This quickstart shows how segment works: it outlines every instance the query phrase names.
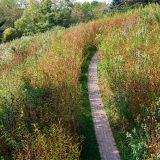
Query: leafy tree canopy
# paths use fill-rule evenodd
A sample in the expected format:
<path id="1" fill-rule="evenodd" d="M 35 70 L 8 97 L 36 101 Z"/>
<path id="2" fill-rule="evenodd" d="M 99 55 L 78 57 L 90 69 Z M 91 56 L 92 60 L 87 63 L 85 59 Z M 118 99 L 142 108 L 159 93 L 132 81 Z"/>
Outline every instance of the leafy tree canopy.
<path id="1" fill-rule="evenodd" d="M 72 7 L 73 5 L 71 1 L 69 0 L 44 0 L 38 1 L 34 0 L 30 0 L 29 4 L 27 8 L 22 16 L 15 24 L 16 28 L 21 32 L 25 34 L 31 34 L 39 32 L 43 32 L 50 28 L 54 26 L 60 26 L 67 27 L 70 25 L 71 17 L 70 19 Z"/>
<path id="2" fill-rule="evenodd" d="M 6 19 L 5 28 L 9 27 L 13 27 L 14 26 L 14 22 L 18 19 L 19 19 L 23 12 L 23 8 L 20 7 L 20 5 L 24 4 L 25 0 L 0 0 L 0 19 Z"/>
<path id="3" fill-rule="evenodd" d="M 149 3 L 160 3 L 160 1 L 158 0 L 113 0 L 111 7 L 113 9 L 120 9 L 120 8 L 128 6 L 129 7 L 140 5 L 145 5 Z"/>
<path id="4" fill-rule="evenodd" d="M 101 2 L 95 1 L 94 1 L 90 3 L 89 2 L 79 3 L 75 3 L 72 11 L 72 18 L 75 23 L 84 22 L 86 22 L 90 20 L 96 19 L 100 17 L 102 17 L 104 9 L 106 8 L 106 4 Z"/>

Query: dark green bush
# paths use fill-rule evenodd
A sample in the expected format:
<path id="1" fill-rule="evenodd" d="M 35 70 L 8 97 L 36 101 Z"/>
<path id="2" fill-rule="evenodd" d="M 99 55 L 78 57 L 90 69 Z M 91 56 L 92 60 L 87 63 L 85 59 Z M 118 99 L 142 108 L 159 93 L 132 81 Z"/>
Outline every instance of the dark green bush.
<path id="1" fill-rule="evenodd" d="M 16 38 L 17 34 L 17 33 L 16 29 L 12 28 L 7 28 L 3 33 L 3 39 L 2 37 L 3 42 L 8 42 Z"/>
<path id="2" fill-rule="evenodd" d="M 2 22 L 0 19 L 0 43 L 1 43 L 2 38 L 2 34 L 4 30 L 4 29 L 1 28 L 4 24 L 5 24 L 6 20 L 2 20 Z"/>

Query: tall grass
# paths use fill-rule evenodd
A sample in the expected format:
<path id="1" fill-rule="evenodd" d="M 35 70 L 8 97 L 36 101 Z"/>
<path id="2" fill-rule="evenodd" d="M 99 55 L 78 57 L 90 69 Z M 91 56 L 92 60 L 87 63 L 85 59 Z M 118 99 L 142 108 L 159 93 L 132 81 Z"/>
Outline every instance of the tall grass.
<path id="1" fill-rule="evenodd" d="M 96 31 L 97 33 L 100 25 L 88 24 L 84 24 L 77 27 L 71 28 L 67 30 L 60 30 L 56 32 L 50 32 L 42 35 L 38 35 L 32 38 L 31 43 L 23 39 L 15 41 L 5 45 L 15 45 L 17 42 L 21 48 L 25 42 L 24 49 L 21 54 L 26 53 L 24 60 L 17 61 L 11 58 L 13 64 L 16 63 L 16 65 L 9 66 L 7 62 L 3 64 L 4 69 L 1 71 L 0 82 L 0 95 L 1 101 L 0 105 L 1 115 L 1 155 L 6 159 L 39 159 L 36 157 L 44 157 L 44 159 L 69 159 L 79 159 L 81 149 L 80 144 L 82 141 L 80 133 L 81 132 L 79 126 L 82 126 L 80 120 L 83 116 L 84 109 L 83 108 L 83 103 L 80 80 L 81 74 L 81 66 L 85 58 L 86 52 L 95 45 Z M 98 148 L 95 147 L 95 150 L 91 151 L 91 154 L 86 157 L 92 157 L 96 153 L 98 154 Z M 58 132 L 56 128 L 62 128 L 62 132 Z M 32 49 L 33 45 L 36 49 L 34 53 Z M 52 143 L 48 143 L 53 138 L 53 148 Z M 91 140 L 93 140 L 96 146 L 95 137 Z M 14 52 L 11 56 L 18 53 Z M 31 54 L 30 54 L 29 50 L 32 50 Z M 51 154 L 54 152 L 58 154 Z M 43 44 L 41 48 L 41 43 Z"/>
<path id="2" fill-rule="evenodd" d="M 160 139 L 159 126 L 160 122 L 159 111 L 159 102 L 160 92 L 159 88 L 160 80 L 159 76 L 160 58 L 160 39 L 159 35 L 160 31 L 160 24 L 157 15 L 159 15 L 160 9 L 159 5 L 150 5 L 143 9 L 132 12 L 132 15 L 128 12 L 126 17 L 120 15 L 119 20 L 115 18 L 115 26 L 106 31 L 101 37 L 101 43 L 100 48 L 101 52 L 100 57 L 100 68 L 99 66 L 101 81 L 101 86 L 105 101 L 107 101 L 106 105 L 110 107 L 109 115 L 113 124 L 115 133 L 118 130 L 122 134 L 115 134 L 123 159 L 159 159 L 160 143 Z M 103 82 L 107 83 L 104 86 Z M 105 92 L 111 93 L 109 95 Z"/>

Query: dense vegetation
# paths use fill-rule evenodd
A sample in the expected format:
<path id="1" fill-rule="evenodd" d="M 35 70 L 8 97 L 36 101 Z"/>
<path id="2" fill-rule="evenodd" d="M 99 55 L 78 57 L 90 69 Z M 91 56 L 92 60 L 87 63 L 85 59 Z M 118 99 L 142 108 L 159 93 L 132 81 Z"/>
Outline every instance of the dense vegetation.
<path id="1" fill-rule="evenodd" d="M 65 27 L 69 27 L 77 24 L 82 22 L 86 22 L 90 21 L 94 19 L 97 19 L 103 16 L 106 6 L 106 4 L 101 2 L 94 1 L 90 3 L 88 2 L 80 3 L 69 0 L 29 0 L 31 1 L 23 0 L 0 0 L 0 20 L 5 20 L 6 22 L 4 27 L 3 28 L 4 30 L 8 28 L 13 30 L 14 28 L 14 33 L 16 30 L 16 34 L 15 35 L 12 31 L 8 32 L 7 31 L 3 33 L 4 39 L 3 37 L 3 42 L 8 41 L 10 41 L 23 35 L 32 35 L 38 33 L 44 32 L 58 26 Z"/>
<path id="2" fill-rule="evenodd" d="M 37 12 L 41 19 L 35 13 L 29 17 L 27 12 L 33 7 L 27 8 L 19 20 L 17 20 L 16 25 L 23 24 L 26 20 L 25 16 L 31 20 L 35 20 L 42 30 L 37 30 L 35 23 L 30 26 L 33 30 L 24 30 L 30 24 L 26 23 L 23 30 L 18 29 L 21 35 L 29 35 L 13 41 L 9 43 L 0 44 L 0 156 L 1 159 L 33 159 L 38 160 L 42 158 L 46 160 L 51 159 L 63 159 L 74 160 L 79 159 L 96 160 L 100 159 L 96 142 L 94 132 L 88 100 L 86 83 L 87 81 L 87 67 L 90 59 L 96 48 L 100 50 L 99 65 L 99 70 L 100 84 L 103 98 L 113 131 L 122 159 L 126 160 L 131 159 L 158 159 L 160 147 L 159 120 L 159 97 L 160 92 L 159 87 L 160 81 L 159 77 L 160 29 L 160 6 L 155 4 L 142 8 L 135 9 L 123 14 L 118 13 L 111 17 L 65 29 L 66 26 L 58 27 L 54 26 L 52 19 L 45 23 L 46 15 L 53 17 L 52 14 L 59 11 L 54 11 L 46 12 L 46 6 L 42 6 L 38 4 Z M 90 20 L 87 16 L 87 9 L 98 4 L 94 3 L 86 3 L 81 5 L 79 4 L 74 5 L 76 11 L 80 11 L 75 7 L 81 7 L 86 11 L 83 18 L 84 22 Z M 43 30 L 43 24 L 52 25 Z M 55 28 L 44 33 L 40 33 L 52 28 Z M 80 19 L 76 18 L 79 23 L 83 21 Z M 44 4 L 50 1 L 44 0 Z M 62 14 L 57 14 L 62 18 Z M 96 14 L 99 18 L 101 15 Z"/>
<path id="3" fill-rule="evenodd" d="M 127 160 L 147 159 L 156 160 L 160 158 L 159 154 L 160 150 L 160 92 L 159 88 L 160 80 L 160 29 L 160 7 L 157 5 L 152 5 L 142 9 L 134 10 L 134 12 L 130 11 L 123 15 L 117 15 L 118 18 L 112 18 L 103 35 L 98 36 L 101 42 L 100 46 L 99 73 L 101 89 L 107 112 L 109 116 L 114 135 L 121 154 L 121 158 Z"/>
<path id="4" fill-rule="evenodd" d="M 87 106 L 83 106 L 84 101 L 81 94 L 80 75 L 81 67 L 84 57 L 88 50 L 94 46 L 94 42 L 96 35 L 95 28 L 98 32 L 98 27 L 100 24 L 94 27 L 91 23 L 87 25 L 83 25 L 67 30 L 62 30 L 50 32 L 32 37 L 24 37 L 21 39 L 1 45 L 2 50 L 1 51 L 2 66 L 0 82 L 1 112 L 1 153 L 5 158 L 22 159 L 22 156 L 27 159 L 33 159 L 29 156 L 34 156 L 36 160 L 39 157 L 44 157 L 44 159 L 69 159 L 79 159 L 80 148 L 79 144 L 83 140 L 77 139 L 77 135 L 84 132 L 92 130 L 89 146 L 93 146 L 90 154 L 85 156 L 91 157 L 87 159 L 98 158 L 98 152 L 93 130 L 93 126 L 89 124 L 90 129 L 84 128 L 88 125 L 84 123 L 92 123 L 90 116 L 90 112 L 85 113 L 84 110 Z M 52 143 L 56 146 L 48 145 L 48 140 L 53 139 Z M 56 127 L 62 128 L 62 131 L 57 132 Z M 58 155 L 52 154 L 54 151 Z M 39 148 L 39 143 L 42 146 Z"/>

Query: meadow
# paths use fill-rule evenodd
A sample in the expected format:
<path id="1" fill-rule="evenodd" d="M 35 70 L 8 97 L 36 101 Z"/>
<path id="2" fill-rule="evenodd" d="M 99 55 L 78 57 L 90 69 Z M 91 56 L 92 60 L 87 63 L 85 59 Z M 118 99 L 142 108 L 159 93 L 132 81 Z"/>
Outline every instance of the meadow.
<path id="1" fill-rule="evenodd" d="M 89 106 L 83 106 L 84 103 L 88 105 L 86 98 L 82 93 L 82 89 L 86 89 L 85 86 L 81 86 L 80 80 L 81 78 L 81 70 L 82 64 L 85 60 L 85 54 L 94 46 L 93 41 L 97 34 L 93 32 L 95 28 L 90 24 L 64 30 L 52 31 L 32 37 L 24 37 L 10 43 L 2 44 L 0 48 L 8 48 L 1 53 L 2 61 L 1 65 L 2 67 L 0 79 L 1 115 L 1 154 L 6 159 L 34 159 L 38 159 L 42 157 L 45 159 L 80 159 L 80 151 L 84 152 L 82 157 L 90 159 L 94 158 L 99 159 L 99 155 L 94 133 L 91 115 Z M 86 145 L 82 146 L 88 134 L 93 134 L 89 138 L 88 146 L 93 146 L 87 152 L 91 152 L 88 156 L 83 150 Z M 7 57 L 4 55 L 8 52 L 10 52 Z"/>
<path id="2" fill-rule="evenodd" d="M 79 159 L 90 160 L 98 160 L 100 159 L 95 137 L 92 119 L 88 101 L 87 86 L 87 68 L 91 57 L 97 49 L 99 52 L 99 82 L 104 101 L 116 142 L 121 154 L 121 158 L 126 160 L 131 159 L 158 159 L 160 149 L 159 118 L 160 92 L 159 87 L 160 81 L 159 77 L 160 61 L 160 7 L 157 5 L 150 5 L 144 8 L 135 9 L 123 14 L 118 13 L 111 17 L 65 29 L 60 29 L 22 38 L 0 45 L 0 149 L 1 159 L 46 159 L 44 160 L 53 159 L 58 160 L 62 159 L 73 160 Z"/>
<path id="3" fill-rule="evenodd" d="M 160 106 L 160 92 L 159 88 L 160 82 L 160 19 L 160 7 L 155 5 L 150 5 L 143 9 L 134 10 L 134 12 L 130 11 L 122 16 L 118 14 L 117 17 L 111 20 L 115 27 L 110 27 L 110 29 L 105 31 L 103 35 L 98 35 L 101 42 L 99 49 L 100 51 L 99 60 L 99 73 L 100 85 L 104 103 L 110 120 L 115 139 L 121 155 L 121 159 L 130 160 L 146 159 L 155 160 L 160 158 Z"/>

